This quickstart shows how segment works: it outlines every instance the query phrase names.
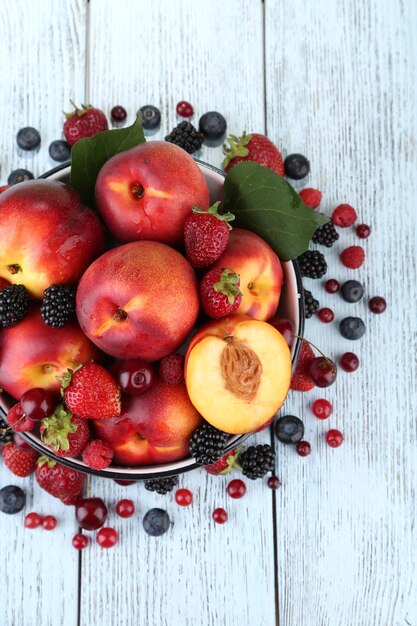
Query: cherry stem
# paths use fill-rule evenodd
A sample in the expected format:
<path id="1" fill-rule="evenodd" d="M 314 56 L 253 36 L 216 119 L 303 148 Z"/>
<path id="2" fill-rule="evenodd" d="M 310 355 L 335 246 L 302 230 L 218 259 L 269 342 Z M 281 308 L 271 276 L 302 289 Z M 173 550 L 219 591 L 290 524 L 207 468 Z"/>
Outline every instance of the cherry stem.
<path id="1" fill-rule="evenodd" d="M 334 370 L 335 366 L 335 365 L 333 361 L 320 350 L 315 344 L 308 340 L 304 337 L 297 335 L 299 334 L 293 333 L 293 336 L 301 340 L 302 341 L 304 341 L 317 350 L 329 364 Z"/>
<path id="2" fill-rule="evenodd" d="M 89 498 L 91 497 L 91 493 L 89 477 L 87 475 L 86 477 L 85 483 L 86 487 L 86 490 L 87 498 Z"/>
<path id="3" fill-rule="evenodd" d="M 13 424 L 13 426 L 10 425 L 6 428 L 4 428 L 0 429 L 0 433 L 2 434 L 13 430 L 15 425 L 22 421 L 22 420 L 27 416 L 23 413 L 21 417 Z"/>

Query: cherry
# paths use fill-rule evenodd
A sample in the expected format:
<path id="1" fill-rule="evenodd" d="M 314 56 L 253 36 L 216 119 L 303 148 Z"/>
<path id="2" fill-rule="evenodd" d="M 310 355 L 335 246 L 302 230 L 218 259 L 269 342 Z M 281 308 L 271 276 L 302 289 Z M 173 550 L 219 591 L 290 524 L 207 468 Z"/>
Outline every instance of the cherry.
<path id="1" fill-rule="evenodd" d="M 119 501 L 118 501 L 116 505 L 116 512 L 120 517 L 125 518 L 131 517 L 134 513 L 135 511 L 135 506 L 133 501 L 129 499 L 123 499 Z"/>
<path id="2" fill-rule="evenodd" d="M 337 368 L 334 362 L 325 357 L 321 356 L 322 357 L 316 357 L 312 359 L 308 367 L 308 374 L 309 376 L 316 386 L 323 388 L 331 385 L 335 382 L 337 375 Z"/>
<path id="3" fill-rule="evenodd" d="M 20 402 L 21 407 L 25 415 L 30 419 L 34 421 L 42 420 L 43 418 L 51 415 L 55 409 L 56 401 L 54 397 L 47 391 L 41 388 L 31 388 L 22 395 Z"/>
<path id="4" fill-rule="evenodd" d="M 149 363 L 142 359 L 136 358 L 138 359 L 130 359 L 123 361 L 119 361 L 114 364 L 111 369 L 121 390 L 134 395 L 138 395 L 150 388 L 154 381 L 155 377 L 155 372 L 153 366 Z"/>
<path id="5" fill-rule="evenodd" d="M 190 117 L 194 114 L 194 110 L 192 106 L 189 102 L 185 101 L 180 101 L 176 106 L 176 113 L 181 117 Z"/>
<path id="6" fill-rule="evenodd" d="M 290 348 L 293 340 L 294 325 L 289 319 L 280 317 L 273 317 L 267 322 L 270 324 L 280 332 L 289 346 Z"/>
<path id="7" fill-rule="evenodd" d="M 325 439 L 328 445 L 334 448 L 338 447 L 342 444 L 344 439 L 343 435 L 339 430 L 335 429 L 331 429 L 325 434 Z"/>
<path id="8" fill-rule="evenodd" d="M 268 478 L 267 483 L 268 487 L 275 490 L 279 488 L 281 486 L 281 482 L 279 478 L 276 476 L 272 476 Z"/>
<path id="9" fill-rule="evenodd" d="M 333 408 L 332 404 L 328 400 L 324 399 L 318 399 L 313 402 L 312 407 L 312 411 L 315 416 L 319 419 L 326 419 L 332 414 Z"/>
<path id="10" fill-rule="evenodd" d="M 300 456 L 304 457 L 308 456 L 311 452 L 311 446 L 309 442 L 303 440 L 303 441 L 298 442 L 296 445 L 296 450 L 299 455 Z"/>
<path id="11" fill-rule="evenodd" d="M 128 486 L 135 483 L 137 481 L 132 480 L 118 479 L 114 479 L 114 482 L 122 486 Z"/>
<path id="12" fill-rule="evenodd" d="M 361 224 L 356 227 L 356 233 L 359 238 L 361 238 L 365 239 L 369 237 L 371 230 L 369 226 L 365 224 Z"/>
<path id="13" fill-rule="evenodd" d="M 226 490 L 229 496 L 235 499 L 240 499 L 245 495 L 246 491 L 246 486 L 244 482 L 240 479 L 234 479 L 227 485 Z"/>
<path id="14" fill-rule="evenodd" d="M 340 283 L 335 279 L 330 279 L 325 282 L 325 288 L 327 292 L 332 294 L 338 292 L 340 288 Z"/>
<path id="15" fill-rule="evenodd" d="M 325 323 L 329 323 L 333 321 L 334 317 L 334 313 L 333 312 L 330 308 L 325 307 L 318 310 L 317 315 L 321 322 Z"/>
<path id="16" fill-rule="evenodd" d="M 107 518 L 108 511 L 105 504 L 101 498 L 82 498 L 77 501 L 75 508 L 76 518 L 81 528 L 88 530 L 95 530 L 102 527 Z"/>
<path id="17" fill-rule="evenodd" d="M 24 527 L 30 529 L 34 529 L 38 527 L 42 524 L 42 517 L 36 512 L 31 512 L 26 515 L 24 519 Z"/>
<path id="18" fill-rule="evenodd" d="M 85 535 L 81 533 L 77 533 L 73 538 L 72 540 L 72 544 L 75 549 L 80 550 L 84 549 L 88 544 L 89 542 L 89 538 Z"/>
<path id="19" fill-rule="evenodd" d="M 54 530 L 57 525 L 57 520 L 54 516 L 50 515 L 48 515 L 43 518 L 42 522 L 42 526 L 44 530 Z"/>
<path id="20" fill-rule="evenodd" d="M 384 298 L 380 296 L 373 296 L 369 301 L 368 305 L 371 312 L 375 314 L 379 314 L 383 313 L 386 309 L 386 302 Z"/>
<path id="21" fill-rule="evenodd" d="M 127 115 L 127 113 L 123 106 L 117 105 L 111 109 L 110 115 L 112 120 L 113 121 L 118 122 L 122 122 L 126 119 Z"/>
<path id="22" fill-rule="evenodd" d="M 97 534 L 96 539 L 97 543 L 103 548 L 110 548 L 115 546 L 118 541 L 118 535 L 117 531 L 113 528 L 109 527 L 101 528 Z"/>
<path id="23" fill-rule="evenodd" d="M 354 353 L 350 352 L 345 352 L 347 353 L 342 354 L 339 360 L 339 363 L 343 370 L 347 372 L 354 372 L 359 366 L 360 362 L 358 357 Z"/>
<path id="24" fill-rule="evenodd" d="M 191 491 L 187 489 L 180 489 L 176 491 L 175 496 L 175 500 L 178 505 L 183 506 L 189 506 L 193 501 L 193 496 Z"/>
<path id="25" fill-rule="evenodd" d="M 228 519 L 228 515 L 226 511 L 222 508 L 217 508 L 213 511 L 212 516 L 212 520 L 213 518 L 214 522 L 220 524 L 224 524 Z"/>

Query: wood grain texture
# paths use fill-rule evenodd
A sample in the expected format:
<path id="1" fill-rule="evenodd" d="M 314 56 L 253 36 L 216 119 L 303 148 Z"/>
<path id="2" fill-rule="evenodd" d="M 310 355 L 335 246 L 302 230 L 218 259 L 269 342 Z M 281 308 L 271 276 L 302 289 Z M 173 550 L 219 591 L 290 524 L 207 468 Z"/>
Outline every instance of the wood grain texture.
<path id="1" fill-rule="evenodd" d="M 329 328 L 314 319 L 306 322 L 306 336 L 335 358 L 345 351 L 358 353 L 362 368 L 350 376 L 340 370 L 336 384 L 328 389 L 289 395 L 284 411 L 302 416 L 314 451 L 307 459 L 299 459 L 290 448 L 279 448 L 279 466 L 283 483 L 278 502 L 278 571 L 281 626 L 326 625 L 396 626 L 417 624 L 415 552 L 416 534 L 416 322 L 415 211 L 416 181 L 415 127 L 417 116 L 415 87 L 417 18 L 415 2 L 382 2 L 328 1 L 291 4 L 265 0 L 266 48 L 267 127 L 270 137 L 287 153 L 300 152 L 309 156 L 312 174 L 300 186 L 314 186 L 324 191 L 322 209 L 329 214 L 342 201 L 356 206 L 360 221 L 372 225 L 370 240 L 361 243 L 350 228 L 341 232 L 339 241 L 327 255 L 330 270 L 325 278 L 357 279 L 365 283 L 365 298 L 357 304 L 346 304 L 340 297 L 327 295 L 323 287 L 324 280 L 304 282 L 321 303 L 335 309 L 335 321 Z M 354 343 L 340 337 L 336 326 L 347 314 L 364 318 L 368 331 L 363 339 Z M 337 255 L 346 246 L 362 243 L 367 252 L 366 264 L 357 271 L 344 269 Z M 313 418 L 309 405 L 320 396 L 333 401 L 334 413 L 327 424 Z M 331 450 L 324 442 L 324 434 L 329 427 L 339 427 L 347 438 L 341 449 Z M 383 295 L 389 304 L 385 315 L 374 316 L 366 308 L 371 295 Z"/>

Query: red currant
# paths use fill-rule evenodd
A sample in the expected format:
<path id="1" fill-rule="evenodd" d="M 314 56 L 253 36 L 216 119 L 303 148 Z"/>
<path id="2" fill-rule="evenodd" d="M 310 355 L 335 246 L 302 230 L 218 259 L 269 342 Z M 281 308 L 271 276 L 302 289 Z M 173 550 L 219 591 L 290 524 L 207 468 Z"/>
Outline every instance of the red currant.
<path id="1" fill-rule="evenodd" d="M 129 393 L 135 395 L 139 395 L 151 387 L 155 378 L 155 370 L 151 364 L 141 359 L 137 358 L 138 359 L 130 359 L 123 361 L 118 361 L 112 366 L 111 370 L 119 386 L 123 392 Z"/>
<path id="2" fill-rule="evenodd" d="M 332 414 L 333 408 L 332 404 L 328 400 L 324 399 L 318 399 L 313 402 L 312 407 L 312 411 L 315 416 L 319 419 L 326 419 Z"/>
<path id="3" fill-rule="evenodd" d="M 56 401 L 54 397 L 47 391 L 41 388 L 31 388 L 22 395 L 20 402 L 21 407 L 25 415 L 30 419 L 34 421 L 42 420 L 43 418 L 51 415 L 55 409 Z"/>
<path id="4" fill-rule="evenodd" d="M 212 512 L 212 517 L 215 522 L 219 524 L 224 524 L 228 519 L 228 515 L 226 511 L 222 508 L 217 508 Z"/>
<path id="5" fill-rule="evenodd" d="M 42 524 L 42 518 L 39 514 L 35 512 L 31 512 L 26 515 L 24 519 L 24 527 L 30 529 L 34 529 L 38 527 Z"/>
<path id="6" fill-rule="evenodd" d="M 383 313 L 386 309 L 386 302 L 384 298 L 379 296 L 373 296 L 369 301 L 368 305 L 371 312 L 375 314 L 379 314 Z"/>
<path id="7" fill-rule="evenodd" d="M 120 517 L 125 518 L 131 517 L 134 513 L 135 511 L 135 506 L 133 501 L 129 499 L 123 499 L 119 501 L 118 501 L 116 505 L 116 512 Z"/>
<path id="8" fill-rule="evenodd" d="M 106 521 L 108 512 L 105 504 L 101 498 L 82 498 L 77 501 L 75 509 L 76 518 L 81 528 L 88 530 L 95 530 L 103 526 L 104 522 Z"/>
<path id="9" fill-rule="evenodd" d="M 358 357 L 354 353 L 350 352 L 345 352 L 347 353 L 342 354 L 339 360 L 340 365 L 344 371 L 349 372 L 354 372 L 359 366 L 360 362 Z"/>
<path id="10" fill-rule="evenodd" d="M 311 452 L 311 446 L 309 442 L 302 440 L 296 444 L 296 450 L 299 456 L 305 457 L 308 456 Z"/>
<path id="11" fill-rule="evenodd" d="M 72 540 L 72 544 L 75 549 L 80 550 L 84 549 L 88 544 L 89 542 L 89 538 L 85 535 L 81 533 L 77 533 L 73 538 Z"/>
<path id="12" fill-rule="evenodd" d="M 109 527 L 102 527 L 98 532 L 96 538 L 97 543 L 103 548 L 110 548 L 115 546 L 118 541 L 118 535 L 117 531 L 113 528 Z"/>
<path id="13" fill-rule="evenodd" d="M 112 121 L 120 123 L 121 122 L 125 121 L 127 114 L 125 108 L 119 105 L 117 105 L 112 108 L 110 113 L 111 119 Z"/>
<path id="14" fill-rule="evenodd" d="M 332 310 L 329 308 L 325 307 L 320 309 L 317 313 L 318 318 L 319 317 L 320 321 L 324 323 L 328 323 L 332 322 L 334 318 L 334 314 Z"/>
<path id="15" fill-rule="evenodd" d="M 330 279 L 325 282 L 325 288 L 327 292 L 332 294 L 338 292 L 340 288 L 340 283 L 335 279 Z"/>
<path id="16" fill-rule="evenodd" d="M 335 382 L 337 375 L 337 368 L 334 362 L 325 357 L 321 356 L 322 357 L 316 357 L 312 359 L 308 367 L 308 374 L 309 376 L 316 386 L 323 388 L 331 385 Z"/>
<path id="17" fill-rule="evenodd" d="M 270 324 L 280 332 L 289 346 L 291 347 L 293 339 L 294 325 L 289 319 L 280 317 L 274 317 L 267 321 Z"/>
<path id="18" fill-rule="evenodd" d="M 176 106 L 176 113 L 181 117 L 190 117 L 194 114 L 194 110 L 192 106 L 189 102 L 185 101 L 180 101 Z"/>
<path id="19" fill-rule="evenodd" d="M 335 429 L 331 429 L 326 433 L 325 438 L 328 445 L 334 448 L 338 447 L 342 444 L 344 439 L 343 435 L 339 430 Z"/>
<path id="20" fill-rule="evenodd" d="M 235 499 L 240 499 L 245 495 L 246 491 L 246 486 L 244 482 L 240 479 L 234 479 L 227 485 L 226 490 L 229 496 Z"/>
<path id="21" fill-rule="evenodd" d="M 281 486 L 281 482 L 279 478 L 276 476 L 272 476 L 268 478 L 267 483 L 268 487 L 275 490 L 279 488 Z"/>
<path id="22" fill-rule="evenodd" d="M 183 506 L 188 506 L 192 504 L 193 500 L 193 496 L 191 491 L 187 489 L 180 489 L 176 491 L 175 496 L 175 500 L 178 505 Z"/>
<path id="23" fill-rule="evenodd" d="M 361 224 L 356 227 L 356 233 L 359 238 L 363 238 L 364 239 L 368 238 L 371 232 L 371 230 L 369 226 L 365 224 Z"/>
<path id="24" fill-rule="evenodd" d="M 42 522 L 42 526 L 44 530 L 54 530 L 57 525 L 57 520 L 54 516 L 50 515 L 48 515 L 43 518 Z"/>

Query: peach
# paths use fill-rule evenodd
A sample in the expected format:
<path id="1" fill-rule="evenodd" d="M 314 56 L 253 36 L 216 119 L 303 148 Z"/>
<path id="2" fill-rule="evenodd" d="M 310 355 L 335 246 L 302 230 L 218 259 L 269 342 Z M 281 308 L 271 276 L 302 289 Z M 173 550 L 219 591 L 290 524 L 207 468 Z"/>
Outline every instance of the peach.
<path id="1" fill-rule="evenodd" d="M 145 239 L 163 242 L 175 246 L 182 245 L 185 219 L 191 214 L 193 206 L 197 205 L 203 209 L 209 209 L 209 191 L 202 172 L 191 156 L 180 147 L 164 141 L 151 141 L 115 155 L 107 161 L 100 171 L 96 182 L 95 193 L 96 206 L 110 233 L 120 242 L 128 242 Z"/>
<path id="2" fill-rule="evenodd" d="M 279 302 L 284 276 L 280 260 L 270 246 L 260 237 L 254 233 L 244 229 L 236 228 L 230 232 L 229 241 L 225 251 L 212 267 L 220 267 L 229 268 L 240 275 L 240 289 L 243 293 L 241 304 L 237 310 L 237 314 L 243 314 L 259 320 L 267 320 L 275 314 Z"/>
<path id="3" fill-rule="evenodd" d="M 217 428 L 231 434 L 242 434 L 261 429 L 275 414 L 283 404 L 289 388 L 291 376 L 291 358 L 288 345 L 282 336 L 276 329 L 266 322 L 239 315 L 233 315 L 201 327 L 190 343 L 187 351 L 185 365 L 185 378 L 187 390 L 191 401 L 201 415 L 211 424 Z"/>
<path id="4" fill-rule="evenodd" d="M 194 271 L 186 259 L 178 252 L 165 244 L 149 241 L 140 241 L 126 244 L 108 251 L 101 256 L 86 270 L 79 283 L 76 299 L 76 309 L 80 326 L 93 343 L 108 354 L 122 359 L 142 358 L 148 361 L 158 360 L 179 348 L 194 326 L 199 310 L 198 288 Z"/>

